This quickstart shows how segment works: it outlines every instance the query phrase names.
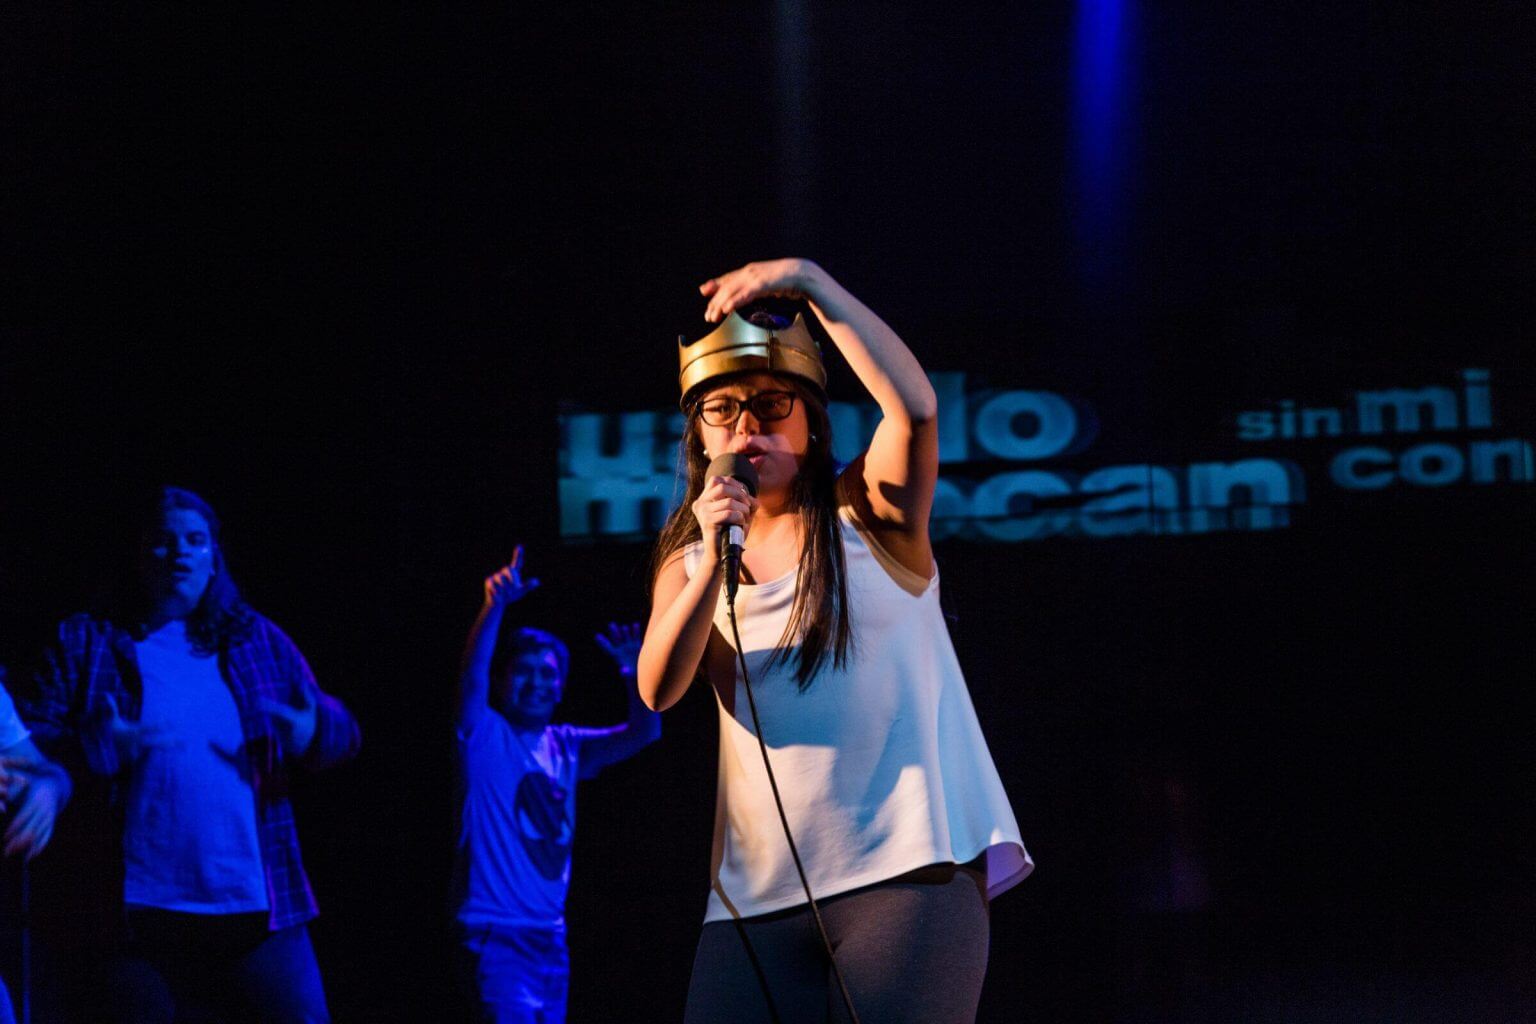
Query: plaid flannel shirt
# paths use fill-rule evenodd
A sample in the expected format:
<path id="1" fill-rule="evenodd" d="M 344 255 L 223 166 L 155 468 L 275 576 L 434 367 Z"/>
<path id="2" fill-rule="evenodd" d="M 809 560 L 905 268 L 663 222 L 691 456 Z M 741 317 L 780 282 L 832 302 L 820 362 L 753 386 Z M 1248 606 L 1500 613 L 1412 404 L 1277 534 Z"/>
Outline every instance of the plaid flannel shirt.
<path id="1" fill-rule="evenodd" d="M 292 641 L 267 618 L 256 615 L 248 637 L 232 643 L 219 654 L 220 669 L 239 710 L 256 805 L 259 840 L 269 905 L 269 929 L 276 930 L 313 919 L 319 911 L 302 864 L 297 833 L 288 794 L 289 762 L 275 736 L 272 720 L 260 707 L 262 697 L 296 706 L 302 688 L 314 693 L 317 719 L 314 739 L 298 763 L 313 771 L 343 762 L 356 755 L 361 735 L 355 719 L 339 701 L 320 691 L 306 662 Z M 62 622 L 22 711 L 39 747 L 77 774 L 82 768 L 110 782 L 113 807 L 120 811 L 127 773 L 102 725 L 101 711 L 110 695 L 124 719 L 138 720 L 142 707 L 142 680 L 129 631 L 98 616 L 77 615 Z M 117 844 L 117 868 L 121 879 L 121 846 Z"/>

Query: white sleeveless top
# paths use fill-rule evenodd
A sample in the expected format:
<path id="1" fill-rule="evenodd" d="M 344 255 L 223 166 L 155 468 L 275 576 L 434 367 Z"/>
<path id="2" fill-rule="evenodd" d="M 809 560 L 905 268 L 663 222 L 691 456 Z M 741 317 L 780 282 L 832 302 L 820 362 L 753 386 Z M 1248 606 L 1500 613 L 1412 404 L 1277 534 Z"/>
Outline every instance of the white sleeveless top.
<path id="1" fill-rule="evenodd" d="M 895 561 L 844 510 L 840 509 L 854 645 L 844 669 L 833 669 L 830 656 L 803 694 L 797 687 L 793 657 L 765 667 L 782 638 L 796 593 L 797 570 L 766 583 L 740 586 L 736 613 L 764 735 L 787 815 L 813 894 L 819 899 L 875 883 L 936 862 L 966 863 L 986 852 L 988 897 L 995 897 L 1027 876 L 1033 867 L 973 708 L 939 604 L 938 577 L 927 581 Z M 720 732 L 713 882 L 705 922 L 758 915 L 806 903 L 774 803 L 737 665 L 734 715 L 718 699 Z M 723 587 L 713 623 L 734 651 Z M 684 566 L 690 577 L 702 563 L 699 543 L 687 549 Z"/>

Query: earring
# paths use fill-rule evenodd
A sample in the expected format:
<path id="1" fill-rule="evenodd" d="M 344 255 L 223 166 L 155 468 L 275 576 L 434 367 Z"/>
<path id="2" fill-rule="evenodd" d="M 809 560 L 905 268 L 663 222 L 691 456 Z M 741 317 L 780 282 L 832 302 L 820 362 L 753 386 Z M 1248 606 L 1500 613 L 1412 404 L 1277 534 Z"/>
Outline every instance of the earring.
<path id="1" fill-rule="evenodd" d="M 819 436 L 813 433 L 809 435 L 809 440 L 813 443 L 819 443 Z"/>

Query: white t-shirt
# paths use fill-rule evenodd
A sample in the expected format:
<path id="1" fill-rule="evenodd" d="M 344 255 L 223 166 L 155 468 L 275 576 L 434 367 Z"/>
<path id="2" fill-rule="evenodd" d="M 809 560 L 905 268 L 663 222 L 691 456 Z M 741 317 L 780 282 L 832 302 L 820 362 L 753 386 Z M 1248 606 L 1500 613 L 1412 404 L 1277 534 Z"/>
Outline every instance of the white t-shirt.
<path id="1" fill-rule="evenodd" d="M 255 793 L 250 780 L 239 709 L 215 657 L 194 653 L 183 622 L 175 619 L 133 646 L 143 682 L 142 725 L 169 729 L 172 743 L 145 751 L 134 766 L 127 789 L 123 843 L 125 864 L 124 903 L 194 913 L 237 913 L 267 910 L 269 906 L 257 827 Z"/>
<path id="2" fill-rule="evenodd" d="M 462 796 L 455 885 L 457 919 L 467 926 L 490 924 L 514 927 L 561 927 L 569 884 L 580 744 L 592 730 L 568 725 L 551 725 L 539 732 L 519 732 L 497 711 L 488 709 L 479 715 L 470 731 L 458 735 Z"/>
<path id="3" fill-rule="evenodd" d="M 872 543 L 844 508 L 841 517 L 854 648 L 844 669 L 834 669 L 829 658 L 803 693 L 795 682 L 793 657 L 766 667 L 784 632 L 796 591 L 797 571 L 758 585 L 741 585 L 736 603 L 740 632 L 766 742 L 788 818 L 814 896 L 831 896 L 941 862 L 966 863 L 985 853 L 990 898 L 1022 880 L 1033 867 L 976 717 L 940 607 L 938 578 L 921 579 Z M 773 802 L 738 665 L 733 712 L 718 698 L 720 737 L 713 883 L 705 921 L 755 916 L 806 902 Z M 734 648 L 723 589 L 713 624 Z M 697 543 L 686 553 L 685 568 L 691 576 L 702 561 Z"/>

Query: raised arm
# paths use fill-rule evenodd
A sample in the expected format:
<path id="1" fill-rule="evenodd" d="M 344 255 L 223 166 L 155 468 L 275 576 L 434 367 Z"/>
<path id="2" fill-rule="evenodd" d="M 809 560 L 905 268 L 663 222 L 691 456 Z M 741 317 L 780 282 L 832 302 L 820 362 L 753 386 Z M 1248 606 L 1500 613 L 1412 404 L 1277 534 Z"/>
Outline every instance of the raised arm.
<path id="1" fill-rule="evenodd" d="M 928 526 L 938 472 L 937 397 L 922 367 L 900 337 L 872 311 L 811 260 L 785 259 L 750 264 L 702 284 L 700 290 L 709 300 L 705 318 L 713 322 L 764 295 L 806 299 L 845 360 L 880 408 L 883 415 L 868 450 L 845 470 L 843 485 L 864 525 L 880 532 L 883 545 L 901 562 L 926 577 L 933 571 Z"/>
<path id="2" fill-rule="evenodd" d="M 615 661 L 628 699 L 628 713 L 625 723 L 605 729 L 587 731 L 583 736 L 579 761 L 581 777 L 590 778 L 607 766 L 625 760 L 659 738 L 661 733 L 661 716 L 650 708 L 640 699 L 636 685 L 636 665 L 642 641 L 641 627 L 638 623 L 623 625 L 610 623 L 606 634 L 597 634 L 596 641 Z"/>
<path id="3" fill-rule="evenodd" d="M 488 712 L 490 669 L 505 609 L 538 587 L 538 579 L 524 579 L 522 575 L 523 550 L 520 544 L 514 551 L 511 562 L 483 581 L 484 601 L 467 639 L 460 672 L 456 716 L 460 735 L 468 735 L 483 714 Z"/>

